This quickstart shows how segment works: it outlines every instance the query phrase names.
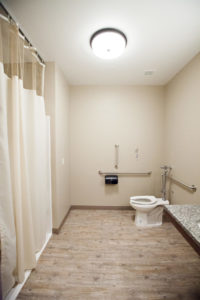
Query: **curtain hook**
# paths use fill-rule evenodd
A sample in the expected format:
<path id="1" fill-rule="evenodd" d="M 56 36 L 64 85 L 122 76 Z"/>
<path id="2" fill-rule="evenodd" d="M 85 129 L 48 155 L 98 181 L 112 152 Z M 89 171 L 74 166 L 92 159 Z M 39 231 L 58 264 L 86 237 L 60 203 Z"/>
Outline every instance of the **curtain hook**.
<path id="1" fill-rule="evenodd" d="M 7 16 L 9 17 L 7 17 L 10 24 L 12 24 L 12 19 L 10 15 Z"/>

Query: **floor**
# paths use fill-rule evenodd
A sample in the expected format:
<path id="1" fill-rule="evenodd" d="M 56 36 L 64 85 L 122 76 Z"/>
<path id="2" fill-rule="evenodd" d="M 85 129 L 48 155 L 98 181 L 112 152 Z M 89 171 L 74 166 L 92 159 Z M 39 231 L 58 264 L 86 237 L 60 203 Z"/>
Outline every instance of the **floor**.
<path id="1" fill-rule="evenodd" d="M 142 230 L 135 227 L 133 220 L 133 210 L 76 210 L 71 211 L 59 235 L 54 235 L 41 257 L 36 269 L 31 275 L 18 297 L 17 300 L 49 300 L 53 299 L 64 300 L 88 300 L 92 299 L 107 300 L 159 300 L 163 299 L 172 300 L 200 300 L 200 261 L 199 257 L 170 222 L 166 222 L 160 227 Z"/>

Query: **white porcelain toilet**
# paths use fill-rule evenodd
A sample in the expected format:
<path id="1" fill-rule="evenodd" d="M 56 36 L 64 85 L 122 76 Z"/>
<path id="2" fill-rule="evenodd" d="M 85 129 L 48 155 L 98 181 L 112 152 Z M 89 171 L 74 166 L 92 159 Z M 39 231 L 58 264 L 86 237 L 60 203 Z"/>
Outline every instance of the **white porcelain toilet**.
<path id="1" fill-rule="evenodd" d="M 164 200 L 161 198 L 157 198 L 153 196 L 133 196 L 135 197 L 130 197 L 130 204 L 136 211 L 135 218 L 135 222 L 136 226 L 141 227 L 153 227 L 162 225 L 163 206 L 170 203 L 168 202 L 170 201 Z"/>

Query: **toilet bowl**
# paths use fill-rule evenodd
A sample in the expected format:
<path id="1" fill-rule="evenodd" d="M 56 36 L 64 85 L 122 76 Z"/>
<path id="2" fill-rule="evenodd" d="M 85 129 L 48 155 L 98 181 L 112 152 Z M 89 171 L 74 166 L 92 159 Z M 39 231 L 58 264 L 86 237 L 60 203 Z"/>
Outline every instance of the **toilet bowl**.
<path id="1" fill-rule="evenodd" d="M 169 204 L 169 200 L 164 200 L 161 198 L 157 198 L 154 196 L 133 196 L 135 197 L 130 197 L 130 204 L 136 211 L 135 218 L 135 222 L 136 226 L 141 227 L 153 227 L 162 225 L 162 218 L 164 205 Z"/>

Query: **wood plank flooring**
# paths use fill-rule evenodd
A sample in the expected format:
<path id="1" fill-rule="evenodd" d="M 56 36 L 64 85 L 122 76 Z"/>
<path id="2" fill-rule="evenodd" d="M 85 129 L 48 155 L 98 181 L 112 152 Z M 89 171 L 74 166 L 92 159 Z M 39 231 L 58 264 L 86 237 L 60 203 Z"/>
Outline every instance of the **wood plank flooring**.
<path id="1" fill-rule="evenodd" d="M 172 300 L 200 300 L 200 261 L 199 257 L 170 222 L 166 222 L 160 227 L 142 230 L 137 228 L 133 221 L 133 211 L 127 210 L 81 210 L 77 209 L 71 211 L 59 235 L 54 235 L 42 255 L 36 269 L 31 275 L 18 297 L 17 300 L 49 300 L 53 299 L 64 300 L 89 300 L 93 299 L 104 300 L 159 300 L 163 299 Z"/>

